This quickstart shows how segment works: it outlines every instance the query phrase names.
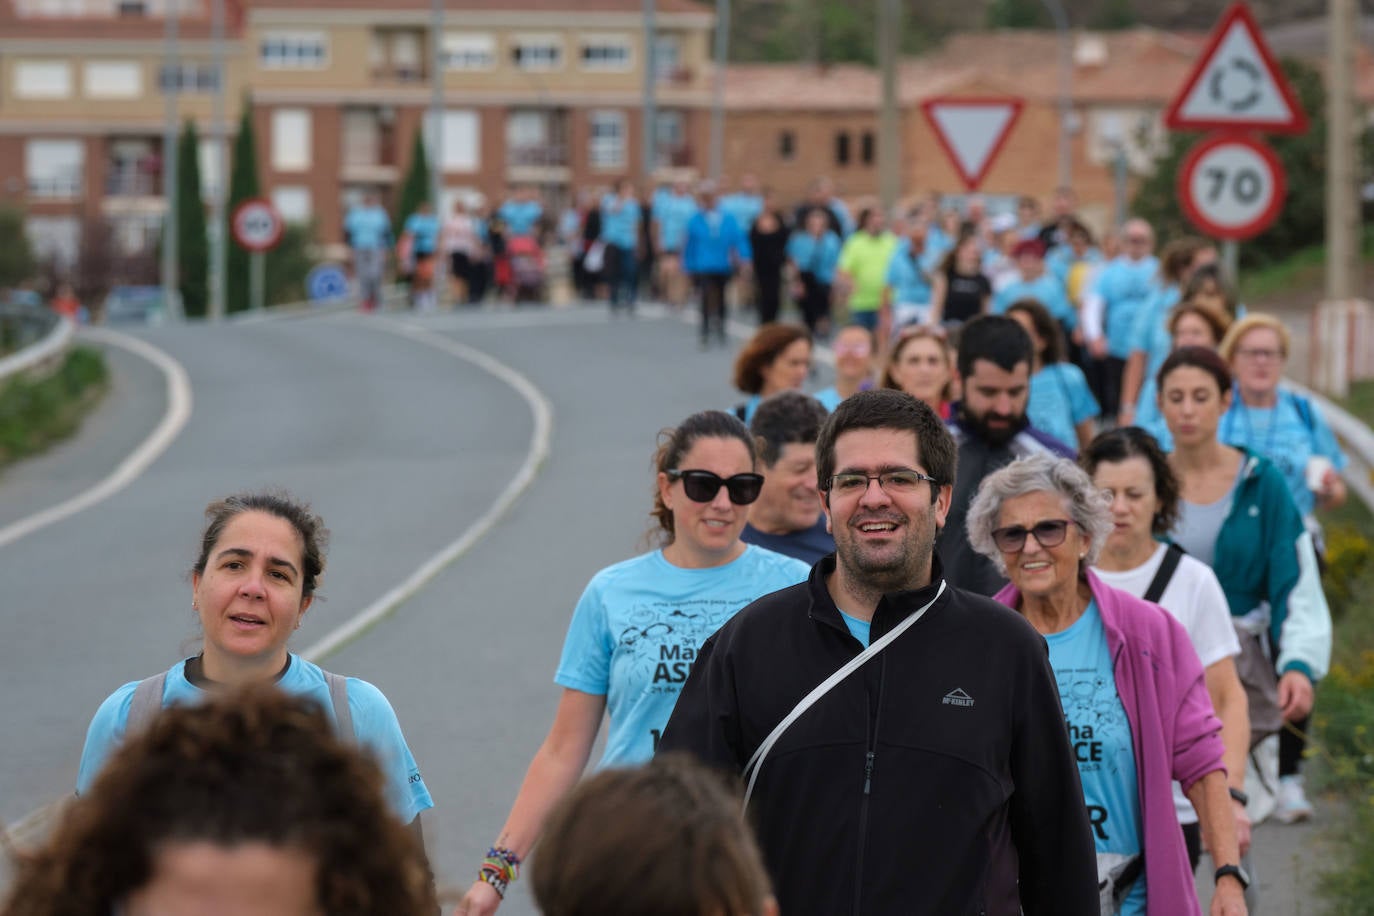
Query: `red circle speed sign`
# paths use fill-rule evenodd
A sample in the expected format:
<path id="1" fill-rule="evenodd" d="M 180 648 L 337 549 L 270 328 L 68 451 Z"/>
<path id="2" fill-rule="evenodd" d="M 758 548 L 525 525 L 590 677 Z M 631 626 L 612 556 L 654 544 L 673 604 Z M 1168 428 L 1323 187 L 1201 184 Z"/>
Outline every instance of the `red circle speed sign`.
<path id="1" fill-rule="evenodd" d="M 231 228 L 233 236 L 240 246 L 250 251 L 259 252 L 269 250 L 279 244 L 285 228 L 284 222 L 274 205 L 268 200 L 260 198 L 245 200 L 234 210 L 231 220 Z"/>
<path id="2" fill-rule="evenodd" d="M 1242 240 L 1254 237 L 1272 225 L 1281 211 L 1286 193 L 1286 174 L 1276 153 L 1260 140 L 1240 134 L 1216 134 L 1203 139 L 1189 151 L 1178 174 L 1177 189 L 1182 206 L 1188 218 L 1204 232 L 1219 239 Z"/>

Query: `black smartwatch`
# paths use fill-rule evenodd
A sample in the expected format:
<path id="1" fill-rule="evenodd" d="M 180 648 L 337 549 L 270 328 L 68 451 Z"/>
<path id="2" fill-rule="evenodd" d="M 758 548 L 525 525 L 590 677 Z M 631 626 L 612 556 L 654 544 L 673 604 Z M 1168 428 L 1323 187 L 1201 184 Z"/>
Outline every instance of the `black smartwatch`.
<path id="1" fill-rule="evenodd" d="M 1248 805 L 1249 799 L 1247 793 L 1239 789 L 1232 787 L 1227 787 L 1231 798 L 1244 806 Z"/>
<path id="2" fill-rule="evenodd" d="M 1249 888 L 1250 884 L 1250 879 L 1247 873 L 1238 865 L 1228 864 L 1220 867 L 1215 871 L 1214 881 L 1218 883 L 1224 877 L 1229 875 L 1233 877 L 1240 883 L 1243 890 Z"/>

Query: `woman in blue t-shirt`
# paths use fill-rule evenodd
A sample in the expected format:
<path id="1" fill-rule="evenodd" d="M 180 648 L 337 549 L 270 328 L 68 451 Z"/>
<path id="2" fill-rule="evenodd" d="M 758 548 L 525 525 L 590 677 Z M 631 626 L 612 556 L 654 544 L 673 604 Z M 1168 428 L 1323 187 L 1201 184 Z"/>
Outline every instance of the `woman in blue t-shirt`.
<path id="1" fill-rule="evenodd" d="M 704 411 L 662 434 L 655 458 L 656 484 L 652 514 L 662 547 L 605 568 L 593 576 L 575 609 L 554 679 L 563 690 L 553 724 L 535 756 L 496 843 L 457 912 L 488 915 L 497 909 L 513 871 L 536 843 L 548 812 L 583 774 L 604 717 L 610 718 L 602 765 L 634 765 L 650 759 L 702 643 L 739 610 L 761 596 L 804 580 L 810 571 L 805 563 L 740 541 L 750 505 L 758 498 L 763 481 L 754 440 L 740 419 L 721 411 Z"/>
<path id="2" fill-rule="evenodd" d="M 1066 361 L 1066 346 L 1061 326 L 1041 303 L 1033 299 L 1022 299 L 1010 305 L 1006 313 L 1026 330 L 1033 343 L 1033 359 L 1027 415 L 1033 427 L 1051 435 L 1072 448 L 1084 450 L 1095 435 L 1094 421 L 1100 410 L 1081 368 Z"/>

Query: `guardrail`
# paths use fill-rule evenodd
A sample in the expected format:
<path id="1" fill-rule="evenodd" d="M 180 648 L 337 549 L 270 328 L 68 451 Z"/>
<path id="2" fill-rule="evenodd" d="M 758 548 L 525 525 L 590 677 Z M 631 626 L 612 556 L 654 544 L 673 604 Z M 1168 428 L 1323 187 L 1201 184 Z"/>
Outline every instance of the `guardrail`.
<path id="1" fill-rule="evenodd" d="M 1354 416 L 1322 395 L 1300 384 L 1289 380 L 1287 384 L 1310 399 L 1319 406 L 1324 417 L 1344 448 L 1350 462 L 1343 475 L 1352 491 L 1374 512 L 1374 431 Z"/>
<path id="2" fill-rule="evenodd" d="M 49 372 L 57 366 L 70 347 L 74 332 L 74 324 L 42 306 L 0 304 L 0 326 L 4 327 L 7 339 L 12 335 L 18 346 L 15 351 L 0 359 L 0 384 L 19 374 Z"/>

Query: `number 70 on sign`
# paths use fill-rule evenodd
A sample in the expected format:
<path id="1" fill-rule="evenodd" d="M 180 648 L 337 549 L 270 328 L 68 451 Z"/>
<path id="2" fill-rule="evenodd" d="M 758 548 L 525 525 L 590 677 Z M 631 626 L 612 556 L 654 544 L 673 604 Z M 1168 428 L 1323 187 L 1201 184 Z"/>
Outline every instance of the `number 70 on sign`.
<path id="1" fill-rule="evenodd" d="M 1272 225 L 1281 211 L 1286 193 L 1286 177 L 1282 164 L 1273 150 L 1261 141 L 1247 135 L 1222 133 L 1206 137 L 1189 151 L 1178 174 L 1177 189 L 1185 214 L 1203 232 L 1219 239 L 1242 240 L 1256 236 Z"/>

